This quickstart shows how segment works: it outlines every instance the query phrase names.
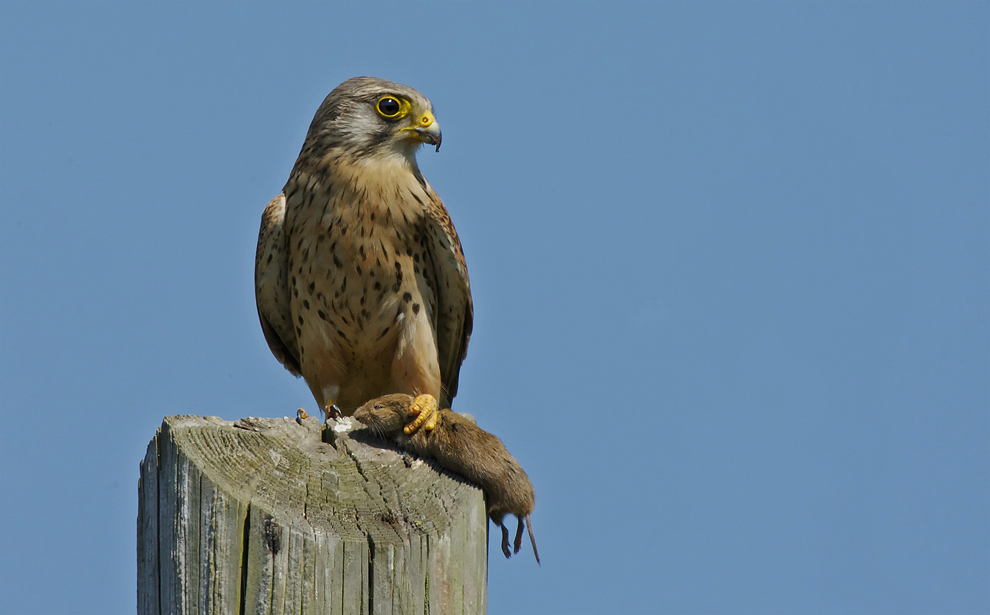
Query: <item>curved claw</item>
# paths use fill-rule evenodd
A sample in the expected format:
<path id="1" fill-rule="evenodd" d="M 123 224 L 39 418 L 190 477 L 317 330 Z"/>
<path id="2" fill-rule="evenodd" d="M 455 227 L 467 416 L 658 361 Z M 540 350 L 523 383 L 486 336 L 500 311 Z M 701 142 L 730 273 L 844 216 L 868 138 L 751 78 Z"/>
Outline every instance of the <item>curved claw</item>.
<path id="1" fill-rule="evenodd" d="M 425 430 L 429 431 L 435 428 L 438 417 L 438 401 L 431 395 L 426 394 L 417 396 L 411 405 L 408 414 L 416 417 L 404 427 L 404 433 L 408 435 L 414 433 L 422 426 Z"/>
<path id="2" fill-rule="evenodd" d="M 335 419 L 341 417 L 342 415 L 339 407 L 334 404 L 329 404 L 323 408 L 325 418 L 325 422 L 329 422 L 331 418 Z"/>

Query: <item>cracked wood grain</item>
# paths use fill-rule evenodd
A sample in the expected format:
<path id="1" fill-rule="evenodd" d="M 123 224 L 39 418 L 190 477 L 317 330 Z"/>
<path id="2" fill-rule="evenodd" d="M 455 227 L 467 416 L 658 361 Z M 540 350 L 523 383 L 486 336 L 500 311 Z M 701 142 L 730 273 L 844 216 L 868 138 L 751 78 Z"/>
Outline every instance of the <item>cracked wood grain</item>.
<path id="1" fill-rule="evenodd" d="M 243 419 L 232 423 L 215 417 L 167 416 L 141 462 L 138 526 L 138 612 L 143 615 L 187 614 L 230 615 L 413 613 L 484 613 L 486 608 L 487 526 L 483 496 L 478 488 L 432 464 L 414 459 L 364 434 L 347 418 L 324 429 L 316 419 Z"/>

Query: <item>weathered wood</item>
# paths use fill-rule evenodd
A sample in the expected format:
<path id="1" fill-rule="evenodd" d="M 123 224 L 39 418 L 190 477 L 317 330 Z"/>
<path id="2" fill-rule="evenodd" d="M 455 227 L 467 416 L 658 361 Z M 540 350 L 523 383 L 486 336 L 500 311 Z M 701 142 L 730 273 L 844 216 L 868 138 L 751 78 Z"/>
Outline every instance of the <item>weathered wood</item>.
<path id="1" fill-rule="evenodd" d="M 232 423 L 215 417 L 167 416 L 141 464 L 138 525 L 138 612 L 142 615 L 189 614 L 339 614 L 396 613 L 469 614 L 486 612 L 487 520 L 482 492 L 459 477 L 361 435 L 349 418 L 324 431 L 316 419 L 245 419 Z"/>

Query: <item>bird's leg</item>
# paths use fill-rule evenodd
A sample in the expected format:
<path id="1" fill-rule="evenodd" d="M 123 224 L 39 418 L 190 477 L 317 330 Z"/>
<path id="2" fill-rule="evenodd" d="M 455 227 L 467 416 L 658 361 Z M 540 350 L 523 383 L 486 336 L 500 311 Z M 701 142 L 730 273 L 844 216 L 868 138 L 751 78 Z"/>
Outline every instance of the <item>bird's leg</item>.
<path id="1" fill-rule="evenodd" d="M 341 412 L 338 406 L 332 403 L 326 405 L 323 409 L 325 416 L 325 422 L 328 422 L 331 418 L 335 419 L 341 417 Z"/>
<path id="2" fill-rule="evenodd" d="M 404 433 L 408 435 L 413 433 L 421 427 L 428 431 L 435 428 L 438 417 L 438 402 L 434 396 L 427 394 L 416 396 L 409 409 L 408 416 L 415 416 L 404 428 Z"/>
<path id="3" fill-rule="evenodd" d="M 340 418 L 342 414 L 341 410 L 334 402 L 340 398 L 340 386 L 336 384 L 318 383 L 314 380 L 311 380 L 311 375 L 306 375 L 307 383 L 310 383 L 310 388 L 316 400 L 324 414 L 324 423 L 328 423 L 330 419 Z"/>

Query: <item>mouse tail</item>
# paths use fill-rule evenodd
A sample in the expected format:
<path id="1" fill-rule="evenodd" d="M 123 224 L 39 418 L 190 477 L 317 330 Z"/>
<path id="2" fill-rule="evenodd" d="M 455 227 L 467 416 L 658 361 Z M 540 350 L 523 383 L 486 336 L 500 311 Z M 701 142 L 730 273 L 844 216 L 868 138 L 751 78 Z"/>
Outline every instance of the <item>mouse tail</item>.
<path id="1" fill-rule="evenodd" d="M 539 566 L 540 561 L 534 535 L 532 526 L 532 522 L 529 514 L 525 515 L 526 524 L 529 536 L 533 549 L 535 558 Z"/>

